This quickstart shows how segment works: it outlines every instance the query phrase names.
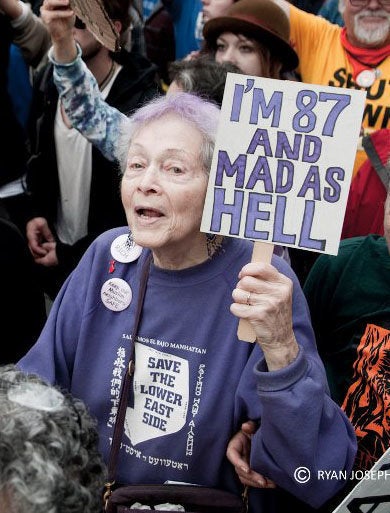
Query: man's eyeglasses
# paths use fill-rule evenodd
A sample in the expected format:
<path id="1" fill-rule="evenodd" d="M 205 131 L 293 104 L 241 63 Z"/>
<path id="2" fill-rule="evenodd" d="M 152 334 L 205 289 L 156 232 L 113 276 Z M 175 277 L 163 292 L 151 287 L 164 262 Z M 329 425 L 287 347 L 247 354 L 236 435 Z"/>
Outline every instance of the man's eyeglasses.
<path id="1" fill-rule="evenodd" d="M 82 30 L 86 29 L 86 25 L 80 18 L 76 17 L 75 19 L 74 26 L 76 28 Z"/>
<path id="2" fill-rule="evenodd" d="M 354 7 L 366 7 L 370 2 L 370 0 L 349 0 L 350 4 Z M 382 7 L 386 8 L 390 8 L 390 0 L 378 0 L 378 2 Z"/>

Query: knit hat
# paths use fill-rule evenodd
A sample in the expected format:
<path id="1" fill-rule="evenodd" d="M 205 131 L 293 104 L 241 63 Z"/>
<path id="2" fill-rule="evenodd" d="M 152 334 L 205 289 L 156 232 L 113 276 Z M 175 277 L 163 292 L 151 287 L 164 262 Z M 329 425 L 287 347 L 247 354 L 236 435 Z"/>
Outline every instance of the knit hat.
<path id="1" fill-rule="evenodd" d="M 298 56 L 289 43 L 290 31 L 289 19 L 283 10 L 272 0 L 237 0 L 227 11 L 225 16 L 217 17 L 210 20 L 204 25 L 203 32 L 204 38 L 209 47 L 215 48 L 217 39 L 223 32 L 231 32 L 237 34 L 241 34 L 249 38 L 254 39 L 265 46 L 270 49 L 272 55 L 274 55 L 283 63 L 283 70 L 294 70 L 298 65 L 299 61 Z"/>

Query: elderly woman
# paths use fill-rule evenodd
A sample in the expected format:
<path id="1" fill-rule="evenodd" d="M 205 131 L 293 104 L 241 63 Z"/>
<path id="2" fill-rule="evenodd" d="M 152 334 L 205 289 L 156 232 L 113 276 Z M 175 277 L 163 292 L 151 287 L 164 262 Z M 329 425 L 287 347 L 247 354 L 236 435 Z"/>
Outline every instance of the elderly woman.
<path id="1" fill-rule="evenodd" d="M 52 383 L 58 383 L 86 402 L 98 420 L 101 447 L 104 457 L 108 457 L 118 403 L 119 390 L 127 368 L 141 276 L 147 271 L 147 285 L 135 349 L 135 375 L 125 421 L 125 431 L 119 456 L 118 481 L 124 483 L 162 483 L 173 480 L 237 491 L 237 478 L 226 456 L 227 443 L 245 419 L 253 419 L 259 427 L 252 438 L 251 466 L 283 488 L 315 506 L 319 506 L 342 486 L 341 482 L 317 480 L 317 470 L 351 470 L 356 448 L 353 429 L 339 407 L 330 399 L 323 367 L 317 352 L 304 296 L 292 271 L 282 259 L 274 256 L 271 264 L 251 263 L 252 244 L 248 241 L 205 234 L 199 230 L 220 109 L 214 105 L 189 94 L 179 93 L 160 98 L 142 108 L 133 115 L 122 134 L 123 173 L 121 195 L 129 226 L 108 231 L 94 242 L 64 286 L 53 306 L 47 323 L 37 343 L 18 364 L 24 371 L 34 371 Z M 257 335 L 257 344 L 247 344 L 236 339 L 239 318 L 250 322 Z M 305 466 L 314 478 L 304 486 L 294 479 L 294 469 Z M 250 511 L 260 511 L 256 503 Z"/>
<path id="2" fill-rule="evenodd" d="M 25 374 L 10 365 L 0 367 L 0 513 L 98 513 L 101 503 L 99 496 L 106 477 L 106 470 L 98 449 L 98 436 L 95 423 L 82 402 L 43 382 L 38 376 Z"/>

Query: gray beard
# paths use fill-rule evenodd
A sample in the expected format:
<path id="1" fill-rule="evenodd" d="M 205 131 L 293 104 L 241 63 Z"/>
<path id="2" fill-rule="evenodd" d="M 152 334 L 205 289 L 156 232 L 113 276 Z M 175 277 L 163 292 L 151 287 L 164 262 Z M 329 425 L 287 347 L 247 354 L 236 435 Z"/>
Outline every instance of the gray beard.
<path id="1" fill-rule="evenodd" d="M 381 25 L 374 29 L 368 29 L 364 27 L 359 23 L 361 18 L 357 15 L 354 20 L 354 33 L 356 38 L 363 43 L 371 45 L 379 44 L 385 41 L 389 35 L 390 25 L 390 16 L 389 14 L 386 21 L 385 19 Z"/>

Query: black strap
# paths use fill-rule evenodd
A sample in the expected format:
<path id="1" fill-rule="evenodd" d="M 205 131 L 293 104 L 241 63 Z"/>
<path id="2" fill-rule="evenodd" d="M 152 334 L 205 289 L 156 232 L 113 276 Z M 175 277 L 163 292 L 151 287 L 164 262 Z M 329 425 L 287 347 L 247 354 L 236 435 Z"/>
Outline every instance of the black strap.
<path id="1" fill-rule="evenodd" d="M 110 488 L 115 482 L 116 467 L 124 428 L 124 424 L 129 394 L 132 378 L 134 372 L 135 350 L 135 343 L 137 334 L 142 312 L 149 271 L 150 263 L 152 257 L 150 253 L 144 263 L 141 273 L 137 307 L 131 341 L 131 347 L 128 367 L 122 385 L 114 429 L 108 465 L 108 482 L 105 487 Z"/>
<path id="2" fill-rule="evenodd" d="M 362 144 L 364 148 L 366 153 L 383 184 L 386 190 L 388 190 L 390 182 L 390 168 L 384 165 L 381 160 L 371 139 L 370 135 L 365 135 L 362 140 Z"/>

